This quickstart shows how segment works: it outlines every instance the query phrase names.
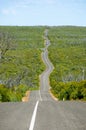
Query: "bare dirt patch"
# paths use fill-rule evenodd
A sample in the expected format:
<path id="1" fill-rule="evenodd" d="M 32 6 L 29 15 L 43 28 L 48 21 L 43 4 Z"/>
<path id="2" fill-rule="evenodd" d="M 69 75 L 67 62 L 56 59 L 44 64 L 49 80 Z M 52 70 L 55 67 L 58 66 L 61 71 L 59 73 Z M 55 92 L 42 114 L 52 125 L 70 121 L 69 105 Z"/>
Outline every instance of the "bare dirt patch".
<path id="1" fill-rule="evenodd" d="M 22 102 L 28 102 L 29 101 L 30 91 L 26 91 L 25 95 L 22 99 Z"/>

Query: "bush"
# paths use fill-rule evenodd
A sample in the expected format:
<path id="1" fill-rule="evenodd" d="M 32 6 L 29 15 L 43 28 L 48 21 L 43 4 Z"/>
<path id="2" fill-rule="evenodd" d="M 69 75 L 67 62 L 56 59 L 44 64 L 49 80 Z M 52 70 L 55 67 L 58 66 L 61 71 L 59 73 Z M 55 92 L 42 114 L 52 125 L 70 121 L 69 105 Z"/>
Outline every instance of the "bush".
<path id="1" fill-rule="evenodd" d="M 0 93 L 0 103 L 2 100 L 2 95 Z"/>
<path id="2" fill-rule="evenodd" d="M 12 89 L 6 88 L 4 85 L 0 85 L 0 101 L 3 102 L 11 102 L 9 101 L 13 102 L 17 101 L 21 101 L 22 97 L 22 93 L 17 91 L 16 92 L 12 90 L 14 89 Z"/>
<path id="3" fill-rule="evenodd" d="M 28 86 L 21 84 L 17 87 L 16 88 L 18 89 L 16 89 L 18 96 L 20 93 L 22 97 L 25 96 L 25 92 L 30 88 Z M 15 87 L 14 86 L 14 88 L 15 88 Z"/>
<path id="4" fill-rule="evenodd" d="M 64 100 L 62 99 L 69 100 L 74 100 L 78 99 L 81 100 L 79 99 L 83 100 L 81 99 L 86 100 L 86 80 L 78 82 L 66 82 L 68 83 L 59 82 L 56 84 L 57 85 L 52 87 L 52 91 L 56 97 L 60 100 Z"/>

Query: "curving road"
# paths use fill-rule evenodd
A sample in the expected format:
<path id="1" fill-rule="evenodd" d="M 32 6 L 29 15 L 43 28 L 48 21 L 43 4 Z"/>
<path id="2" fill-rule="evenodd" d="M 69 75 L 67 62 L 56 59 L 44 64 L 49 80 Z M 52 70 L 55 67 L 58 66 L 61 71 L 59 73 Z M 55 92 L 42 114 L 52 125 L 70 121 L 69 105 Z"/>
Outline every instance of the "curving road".
<path id="1" fill-rule="evenodd" d="M 45 36 L 44 34 L 45 44 L 44 42 L 45 48 L 44 47 L 43 51 L 41 56 L 43 61 L 46 66 L 46 70 L 40 75 L 40 90 L 39 91 L 35 91 L 31 92 L 30 97 L 30 101 L 34 100 L 38 101 L 36 100 L 43 100 L 41 101 L 48 100 L 53 100 L 50 95 L 49 92 L 50 87 L 49 82 L 49 76 L 51 72 L 52 72 L 54 68 L 48 57 L 48 50 L 47 49 L 50 44 L 50 42 L 47 36 L 48 34 L 48 30 L 45 30 Z"/>
<path id="2" fill-rule="evenodd" d="M 43 54 L 42 52 L 42 57 L 43 61 L 46 66 L 46 70 L 40 75 L 40 90 L 31 92 L 30 97 L 30 99 L 28 103 L 0 103 L 0 130 L 86 130 L 86 102 L 72 101 L 54 101 L 48 92 L 50 87 L 49 82 L 49 75 L 53 69 L 53 65 L 52 64 L 49 60 L 48 57 L 48 53 L 47 49 L 50 44 L 50 43 L 47 37 L 48 32 L 46 29 L 45 34 L 45 48 Z"/>

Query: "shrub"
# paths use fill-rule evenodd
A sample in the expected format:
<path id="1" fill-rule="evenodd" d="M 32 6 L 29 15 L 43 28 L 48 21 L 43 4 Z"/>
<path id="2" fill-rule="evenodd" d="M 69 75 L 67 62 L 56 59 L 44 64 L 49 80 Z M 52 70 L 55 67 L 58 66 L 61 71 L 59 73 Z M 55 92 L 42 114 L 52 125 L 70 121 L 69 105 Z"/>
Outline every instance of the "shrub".
<path id="1" fill-rule="evenodd" d="M 14 89 L 7 88 L 3 85 L 0 85 L 0 101 L 3 102 L 11 102 L 9 101 L 13 102 L 17 101 L 21 101 L 22 97 L 22 93 L 17 91 L 16 92 L 12 90 Z"/>
<path id="2" fill-rule="evenodd" d="M 64 100 L 62 99 L 68 100 L 72 100 L 79 99 L 80 100 L 81 99 L 86 100 L 86 80 L 78 82 L 66 82 L 68 83 L 59 82 L 55 85 L 57 86 L 52 87 L 52 91 L 56 97 L 60 100 Z"/>

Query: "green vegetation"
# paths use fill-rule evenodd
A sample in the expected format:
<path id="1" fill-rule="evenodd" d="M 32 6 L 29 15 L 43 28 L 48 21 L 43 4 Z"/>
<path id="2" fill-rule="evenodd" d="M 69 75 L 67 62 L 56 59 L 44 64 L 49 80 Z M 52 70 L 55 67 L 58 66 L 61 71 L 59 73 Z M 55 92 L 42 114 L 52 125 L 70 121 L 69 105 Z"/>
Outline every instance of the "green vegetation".
<path id="1" fill-rule="evenodd" d="M 45 27 L 19 27 L 17 26 L 13 27 L 5 26 L 7 27 L 1 26 L 0 29 L 0 85 L 0 101 L 20 101 L 26 90 L 31 90 L 38 89 L 39 87 L 39 75 L 41 74 L 45 67 L 42 61 L 41 56 L 42 49 L 44 46 L 44 37 L 43 39 Z"/>
<path id="2" fill-rule="evenodd" d="M 65 83 L 63 82 L 54 82 L 56 81 L 51 82 L 52 88 L 51 90 L 54 95 L 60 100 L 77 100 L 75 99 L 81 100 L 79 99 L 84 100 L 86 100 L 86 80 L 84 81 L 76 82 L 74 81 Z"/>
<path id="3" fill-rule="evenodd" d="M 57 98 L 61 100 L 63 99 L 67 100 L 72 99 L 82 99 L 86 100 L 86 63 L 86 27 L 66 27 L 62 26 L 64 27 L 51 27 L 49 30 L 49 32 L 48 37 L 51 43 L 51 45 L 49 48 L 49 57 L 53 64 L 55 68 L 51 75 L 50 75 L 51 91 L 55 94 Z"/>
<path id="4" fill-rule="evenodd" d="M 3 27 L 5 26 L 0 26 L 0 102 L 13 101 L 21 101 L 22 98 L 27 90 L 35 90 L 39 89 L 39 76 L 45 68 L 45 67 L 42 61 L 41 56 L 42 49 L 44 48 L 44 35 L 45 27 L 40 27 L 42 26 L 36 27 L 19 27 L 17 26 L 13 27 L 9 26 Z M 62 26 L 64 27 L 48 27 L 49 32 L 48 37 L 51 43 L 49 47 L 49 57 L 53 64 L 55 68 L 50 77 L 51 90 L 54 95 L 60 100 L 74 100 L 78 99 L 82 100 L 86 100 L 86 27 L 66 27 Z"/>

